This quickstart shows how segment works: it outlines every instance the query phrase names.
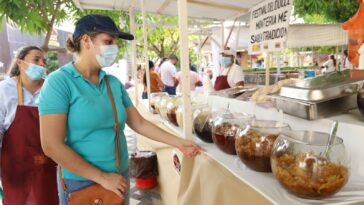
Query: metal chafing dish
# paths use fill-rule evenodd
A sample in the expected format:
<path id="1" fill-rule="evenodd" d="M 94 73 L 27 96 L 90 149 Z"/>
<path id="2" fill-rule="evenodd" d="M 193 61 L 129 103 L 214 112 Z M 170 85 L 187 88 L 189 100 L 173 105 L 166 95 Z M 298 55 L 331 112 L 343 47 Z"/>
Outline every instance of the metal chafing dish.
<path id="1" fill-rule="evenodd" d="M 358 86 L 357 81 L 363 80 L 363 78 L 353 78 L 350 70 L 341 72 L 337 72 L 310 79 L 301 80 L 289 85 L 283 86 L 279 93 L 272 96 L 277 108 L 288 114 L 306 119 L 313 120 L 339 114 L 357 108 L 357 101 L 356 103 Z"/>
<path id="2" fill-rule="evenodd" d="M 222 97 L 231 98 L 236 98 L 245 94 L 247 99 L 257 90 L 257 86 L 237 86 L 237 87 L 226 89 L 218 91 L 215 91 L 210 94 L 215 95 Z"/>

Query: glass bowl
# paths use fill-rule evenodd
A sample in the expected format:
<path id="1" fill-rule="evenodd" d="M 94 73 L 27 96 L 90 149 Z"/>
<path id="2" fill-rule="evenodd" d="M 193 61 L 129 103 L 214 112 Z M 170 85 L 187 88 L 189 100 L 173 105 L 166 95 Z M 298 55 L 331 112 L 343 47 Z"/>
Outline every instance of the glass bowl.
<path id="1" fill-rule="evenodd" d="M 325 133 L 306 131 L 289 131 L 281 134 L 274 144 L 271 158 L 272 170 L 276 178 L 283 187 L 291 193 L 301 198 L 320 199 L 332 195 L 338 192 L 347 182 L 349 178 L 350 161 L 347 154 L 346 149 L 341 138 L 337 137 L 326 153 L 326 150 L 329 135 Z"/>
<path id="2" fill-rule="evenodd" d="M 244 113 L 233 113 L 226 111 L 219 114 L 213 119 L 212 128 L 212 137 L 213 141 L 217 146 L 220 150 L 228 154 L 236 155 L 235 142 L 236 132 L 243 127 L 247 126 L 253 118 L 252 116 Z"/>
<path id="3" fill-rule="evenodd" d="M 282 131 L 290 130 L 290 126 L 288 124 L 275 121 L 257 120 L 253 120 L 250 125 L 244 128 L 240 129 L 237 133 L 236 142 L 235 144 L 237 153 L 241 161 L 248 167 L 256 171 L 263 172 L 271 172 L 271 166 L 270 159 L 274 142 Z"/>

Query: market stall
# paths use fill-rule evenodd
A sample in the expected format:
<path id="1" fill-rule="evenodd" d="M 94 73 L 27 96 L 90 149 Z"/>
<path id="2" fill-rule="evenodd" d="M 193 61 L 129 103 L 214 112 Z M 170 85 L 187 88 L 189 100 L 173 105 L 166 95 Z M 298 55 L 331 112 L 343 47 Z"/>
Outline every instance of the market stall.
<path id="1" fill-rule="evenodd" d="M 183 85 L 182 111 L 183 128 L 177 127 L 175 122 L 167 122 L 166 117 L 162 118 L 158 115 L 154 115 L 149 112 L 151 102 L 135 103 L 144 117 L 161 127 L 179 136 L 193 140 L 207 151 L 194 159 L 183 158 L 179 152 L 173 148 L 138 136 L 138 147 L 142 150 L 152 150 L 156 152 L 158 157 L 160 175 L 159 180 L 163 202 L 168 205 L 191 204 L 202 205 L 243 204 L 364 204 L 364 168 L 359 162 L 364 156 L 361 146 L 364 142 L 358 133 L 363 133 L 364 129 L 363 117 L 356 111 L 332 117 L 321 118 L 313 121 L 283 114 L 271 106 L 261 107 L 250 101 L 242 101 L 215 96 L 209 96 L 206 101 L 212 109 L 228 108 L 232 112 L 241 112 L 255 115 L 258 120 L 273 120 L 288 123 L 293 130 L 300 130 L 329 132 L 333 121 L 339 120 L 340 124 L 337 135 L 343 138 L 346 149 L 351 155 L 351 168 L 344 167 L 343 181 L 349 180 L 347 184 L 343 183 L 334 186 L 342 188 L 337 194 L 313 200 L 300 198 L 290 193 L 279 184 L 275 176 L 271 173 L 265 173 L 253 171 L 241 162 L 237 156 L 227 154 L 222 151 L 214 144 L 204 142 L 196 138 L 196 134 L 192 134 L 192 123 L 193 103 L 191 99 L 188 83 Z M 221 0 L 211 1 L 180 0 L 176 1 L 167 0 L 161 1 L 119 1 L 74 0 L 77 6 L 83 9 L 112 9 L 129 10 L 132 17 L 133 11 L 142 11 L 143 15 L 147 12 L 169 15 L 175 15 L 178 10 L 181 39 L 182 82 L 188 82 L 189 82 L 188 67 L 187 17 L 221 20 L 234 19 L 248 12 L 250 8 L 262 0 L 252 1 L 243 0 L 235 1 L 225 1 Z M 226 44 L 223 26 L 221 32 L 221 47 Z M 135 60 L 135 48 L 134 50 L 134 62 Z M 349 163 L 342 163 L 346 166 Z"/>

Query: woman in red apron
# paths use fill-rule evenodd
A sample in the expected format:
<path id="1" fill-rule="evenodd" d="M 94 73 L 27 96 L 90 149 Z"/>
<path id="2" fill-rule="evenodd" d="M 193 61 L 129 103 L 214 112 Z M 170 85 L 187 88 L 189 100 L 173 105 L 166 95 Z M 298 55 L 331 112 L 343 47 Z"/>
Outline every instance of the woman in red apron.
<path id="1" fill-rule="evenodd" d="M 6 79 L 0 83 L 0 115 L 0 136 L 2 136 L 1 159 L 1 180 L 4 192 L 3 205 L 59 205 L 58 198 L 56 180 L 56 165 L 52 160 L 45 156 L 41 148 L 39 126 L 39 118 L 38 109 L 35 105 L 36 98 L 43 83 L 45 61 L 43 52 L 38 47 L 24 47 L 19 50 L 10 71 L 11 78 Z"/>
<path id="2" fill-rule="evenodd" d="M 221 63 L 224 68 L 220 76 L 217 77 L 215 81 L 214 89 L 217 91 L 226 89 L 237 86 L 243 86 L 244 84 L 244 76 L 242 71 L 240 67 L 234 63 L 235 56 L 235 52 L 231 50 L 224 50 L 222 53 L 222 61 Z"/>

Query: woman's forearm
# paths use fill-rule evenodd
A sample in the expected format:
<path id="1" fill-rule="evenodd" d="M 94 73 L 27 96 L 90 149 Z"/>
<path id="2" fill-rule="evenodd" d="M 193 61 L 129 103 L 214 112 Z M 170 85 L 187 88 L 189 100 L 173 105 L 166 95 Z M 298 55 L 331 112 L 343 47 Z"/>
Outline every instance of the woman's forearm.
<path id="1" fill-rule="evenodd" d="M 181 140 L 182 139 L 175 136 L 170 133 L 169 133 L 152 123 L 146 120 L 144 120 L 141 125 L 137 132 L 142 135 L 153 140 L 167 144 L 174 147 L 178 147 L 179 144 Z"/>
<path id="2" fill-rule="evenodd" d="M 153 140 L 167 144 L 172 146 L 177 147 L 179 146 L 182 139 L 177 137 L 176 136 L 169 133 L 152 123 L 144 119 L 139 113 L 136 109 L 135 107 L 131 107 L 127 109 L 128 118 L 127 122 L 131 129 L 144 136 Z"/>

